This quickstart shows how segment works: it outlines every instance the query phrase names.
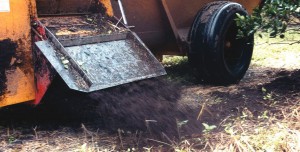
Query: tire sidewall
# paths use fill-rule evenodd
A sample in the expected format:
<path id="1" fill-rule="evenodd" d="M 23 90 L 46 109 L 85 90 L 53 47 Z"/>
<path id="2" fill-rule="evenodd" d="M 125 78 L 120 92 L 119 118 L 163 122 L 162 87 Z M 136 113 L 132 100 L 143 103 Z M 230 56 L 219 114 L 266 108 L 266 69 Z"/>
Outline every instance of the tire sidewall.
<path id="1" fill-rule="evenodd" d="M 241 79 L 248 68 L 251 61 L 253 46 L 248 47 L 247 45 L 243 50 L 240 50 L 244 52 L 243 53 L 242 62 L 237 73 L 231 70 L 228 66 L 225 60 L 224 53 L 225 39 L 227 33 L 232 32 L 228 30 L 232 24 L 235 24 L 236 13 L 238 13 L 242 15 L 248 15 L 248 13 L 244 10 L 240 4 L 232 3 L 230 3 L 223 8 L 211 18 L 209 25 L 208 23 L 206 29 L 208 29 L 210 34 L 207 35 L 208 44 L 209 50 L 208 48 L 207 54 L 210 58 L 206 63 L 210 61 L 211 61 L 209 64 L 217 69 L 221 69 L 223 70 L 219 72 L 224 76 L 227 76 L 227 79 L 232 79 L 232 81 L 235 79 Z M 243 38 L 243 41 L 251 41 L 252 34 L 251 36 Z M 251 46 L 254 43 L 252 42 Z"/>
<path id="2" fill-rule="evenodd" d="M 224 54 L 224 50 L 226 34 L 228 34 L 230 26 L 235 23 L 236 13 L 243 15 L 248 15 L 247 11 L 238 3 L 227 2 L 220 4 L 218 8 L 209 16 L 209 20 L 201 24 L 201 19 L 205 13 L 204 11 L 209 11 L 206 9 L 200 10 L 194 22 L 189 35 L 189 39 L 191 42 L 190 50 L 188 54 L 190 59 L 189 60 L 193 66 L 193 67 L 197 68 L 199 73 L 207 80 L 213 82 L 226 84 L 238 82 L 244 76 L 246 72 L 249 67 L 251 61 L 253 49 L 253 42 L 254 38 L 253 35 L 243 38 L 245 43 L 245 47 L 241 50 L 243 53 L 239 69 L 237 71 L 232 71 L 228 66 L 225 60 Z"/>

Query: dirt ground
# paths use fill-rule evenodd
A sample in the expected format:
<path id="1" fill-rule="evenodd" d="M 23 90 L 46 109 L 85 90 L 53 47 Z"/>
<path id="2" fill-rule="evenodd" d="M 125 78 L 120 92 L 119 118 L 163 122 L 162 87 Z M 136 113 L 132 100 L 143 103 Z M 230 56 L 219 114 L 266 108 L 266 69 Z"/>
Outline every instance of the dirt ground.
<path id="1" fill-rule="evenodd" d="M 240 83 L 228 86 L 213 86 L 202 84 L 193 77 L 185 59 L 174 65 L 164 64 L 169 75 L 124 85 L 88 94 L 84 94 L 68 89 L 61 79 L 57 78 L 41 104 L 35 107 L 25 104 L 12 106 L 0 109 L 0 151 L 173 151 L 190 147 L 196 151 L 207 151 L 206 132 L 217 134 L 224 131 L 224 124 L 229 123 L 231 118 L 248 118 L 255 123 L 260 122 L 259 118 L 268 112 L 268 116 L 275 115 L 280 111 L 280 107 L 287 107 L 292 104 L 297 106 L 300 99 L 300 56 L 299 45 L 295 43 L 294 48 L 299 50 L 292 55 L 295 59 L 291 66 L 286 64 L 280 67 L 274 67 L 269 64 L 258 65 L 259 61 L 255 60 L 244 78 Z M 256 46 L 256 53 L 260 51 L 271 44 Z M 268 57 L 268 63 L 273 63 Z M 274 58 L 274 63 L 280 59 Z"/>

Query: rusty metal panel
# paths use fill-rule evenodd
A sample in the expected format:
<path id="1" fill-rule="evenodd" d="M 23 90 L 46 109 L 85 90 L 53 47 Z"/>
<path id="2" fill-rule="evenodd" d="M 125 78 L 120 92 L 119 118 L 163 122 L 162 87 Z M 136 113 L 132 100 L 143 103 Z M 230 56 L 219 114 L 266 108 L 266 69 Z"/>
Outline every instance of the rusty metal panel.
<path id="1" fill-rule="evenodd" d="M 106 0 L 36 0 L 37 10 L 37 12 L 39 16 L 58 15 L 77 14 L 97 13 L 101 12 L 102 13 L 108 12 L 109 15 L 112 15 L 112 12 L 110 6 L 109 8 L 110 3 Z"/>
<path id="2" fill-rule="evenodd" d="M 133 29 L 142 39 L 147 45 L 154 49 L 168 51 L 172 50 L 176 50 L 176 43 L 175 34 L 176 38 L 188 35 L 183 32 L 190 27 L 192 23 L 197 12 L 206 4 L 216 0 L 165 0 L 166 3 L 170 11 L 170 15 L 171 15 L 174 22 L 169 22 L 169 20 L 162 4 L 163 0 L 122 0 L 127 17 L 129 25 L 136 26 Z M 234 1 L 242 4 L 249 12 L 261 2 L 261 0 L 234 0 Z M 121 16 L 119 10 L 117 2 L 114 0 L 110 0 L 114 10 L 114 14 L 119 17 Z M 176 29 L 179 30 L 179 33 L 173 33 L 171 25 L 174 23 Z"/>
<path id="3" fill-rule="evenodd" d="M 122 84 L 144 79 L 164 75 L 166 73 L 163 67 L 134 33 L 129 32 L 126 39 L 99 43 L 65 47 L 63 50 L 67 52 L 62 54 L 57 53 L 61 48 L 54 47 L 49 41 L 44 41 L 36 42 L 37 47 L 39 48 L 66 83 L 72 89 L 84 92 L 89 92 L 115 86 Z M 72 61 L 66 68 L 66 64 L 63 63 L 62 59 L 67 58 Z M 68 55 L 67 57 L 63 55 Z"/>
<path id="4" fill-rule="evenodd" d="M 63 79 L 64 81 L 69 82 L 74 82 L 69 84 L 67 85 L 72 89 L 78 90 L 80 89 L 76 86 L 72 77 L 72 75 L 69 71 L 65 69 L 63 64 L 62 64 L 60 59 L 57 55 L 55 50 L 56 50 L 49 41 L 37 41 L 39 42 L 35 42 L 35 44 L 38 48 L 43 54 L 51 64 L 52 66 L 58 73 Z"/>
<path id="5" fill-rule="evenodd" d="M 6 73 L 6 91 L 4 92 L 5 94 L 0 96 L 0 107 L 19 103 L 29 101 L 34 100 L 35 96 L 35 89 L 33 83 L 33 75 L 32 77 L 29 75 L 24 73 L 21 68 L 15 68 L 17 69 L 6 70 L 5 75 Z"/>
<path id="6" fill-rule="evenodd" d="M 33 54 L 34 68 L 35 72 L 34 74 L 35 78 L 36 92 L 36 97 L 34 101 L 34 102 L 31 103 L 34 105 L 38 105 L 41 101 L 46 93 L 48 89 L 52 83 L 57 74 L 55 70 L 44 55 L 43 54 L 37 47 L 33 47 Z"/>
<path id="7" fill-rule="evenodd" d="M 167 3 L 169 10 L 172 15 L 174 21 L 178 29 L 181 28 L 183 28 L 190 27 L 193 21 L 195 16 L 200 9 L 208 3 L 211 2 L 216 1 L 214 0 L 200 0 L 202 1 L 196 0 L 190 0 L 186 1 L 180 0 L 162 0 L 165 1 Z M 231 0 L 232 2 L 236 2 L 241 4 L 249 11 L 247 12 L 252 12 L 253 9 L 260 4 L 261 0 Z"/>
<path id="8" fill-rule="evenodd" d="M 172 45 L 176 45 L 176 42 L 166 15 L 165 14 L 163 7 L 160 0 L 122 0 L 122 2 L 129 26 L 134 26 L 133 31 L 139 35 L 139 36 L 147 45 L 152 51 L 161 50 L 165 50 L 166 45 L 168 45 L 168 42 L 172 41 Z M 114 11 L 114 15 L 120 19 L 121 15 L 118 4 L 116 0 L 110 0 Z"/>
<path id="9" fill-rule="evenodd" d="M 9 63 L 4 66 L 0 65 L 0 71 L 1 75 L 0 82 L 1 89 L 0 98 L 0 107 L 15 104 L 32 100 L 34 100 L 35 96 L 35 92 L 33 71 L 33 67 L 31 53 L 31 45 L 30 22 L 30 17 L 35 17 L 35 0 L 9 0 L 10 4 L 10 11 L 6 12 L 0 12 L 0 18 L 1 22 L 0 27 L 0 41 L 4 41 L 8 39 L 12 41 L 16 46 L 12 53 L 9 57 L 4 55 L 0 57 L 1 63 Z M 8 50 L 0 48 L 1 54 Z"/>
<path id="10" fill-rule="evenodd" d="M 37 13 L 40 14 L 53 14 L 76 13 L 85 13 L 89 12 L 91 5 L 91 1 L 81 0 L 36 0 L 37 8 Z"/>
<path id="11" fill-rule="evenodd" d="M 121 33 L 123 34 L 117 34 L 101 35 L 85 37 L 81 37 L 76 39 L 77 38 L 69 39 L 61 39 L 59 40 L 60 42 L 64 47 L 75 46 L 89 44 L 97 43 L 102 42 L 106 42 L 120 40 L 126 39 L 127 35 L 126 33 Z"/>

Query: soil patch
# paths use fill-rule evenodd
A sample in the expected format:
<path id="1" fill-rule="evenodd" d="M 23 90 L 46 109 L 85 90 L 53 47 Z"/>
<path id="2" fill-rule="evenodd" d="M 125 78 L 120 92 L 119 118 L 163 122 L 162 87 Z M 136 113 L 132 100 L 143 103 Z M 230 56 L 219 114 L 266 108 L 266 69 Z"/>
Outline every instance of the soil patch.
<path id="1" fill-rule="evenodd" d="M 270 82 L 270 83 L 265 85 L 266 89 L 276 93 L 282 96 L 289 95 L 295 96 L 299 95 L 300 87 L 300 70 L 290 71 L 286 71 L 282 70 L 284 71 L 279 71 L 276 75 L 275 79 Z"/>

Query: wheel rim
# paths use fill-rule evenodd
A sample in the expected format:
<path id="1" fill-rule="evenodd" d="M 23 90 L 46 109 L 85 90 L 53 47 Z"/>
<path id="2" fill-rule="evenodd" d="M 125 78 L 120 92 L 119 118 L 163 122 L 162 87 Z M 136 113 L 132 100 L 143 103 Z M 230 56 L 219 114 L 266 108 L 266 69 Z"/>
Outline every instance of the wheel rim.
<path id="1" fill-rule="evenodd" d="M 238 28 L 234 20 L 232 22 L 226 32 L 224 42 L 224 61 L 227 68 L 234 74 L 238 73 L 245 65 L 246 60 L 245 59 L 245 52 L 247 49 L 247 43 L 245 39 L 246 38 L 237 38 L 238 30 Z"/>

